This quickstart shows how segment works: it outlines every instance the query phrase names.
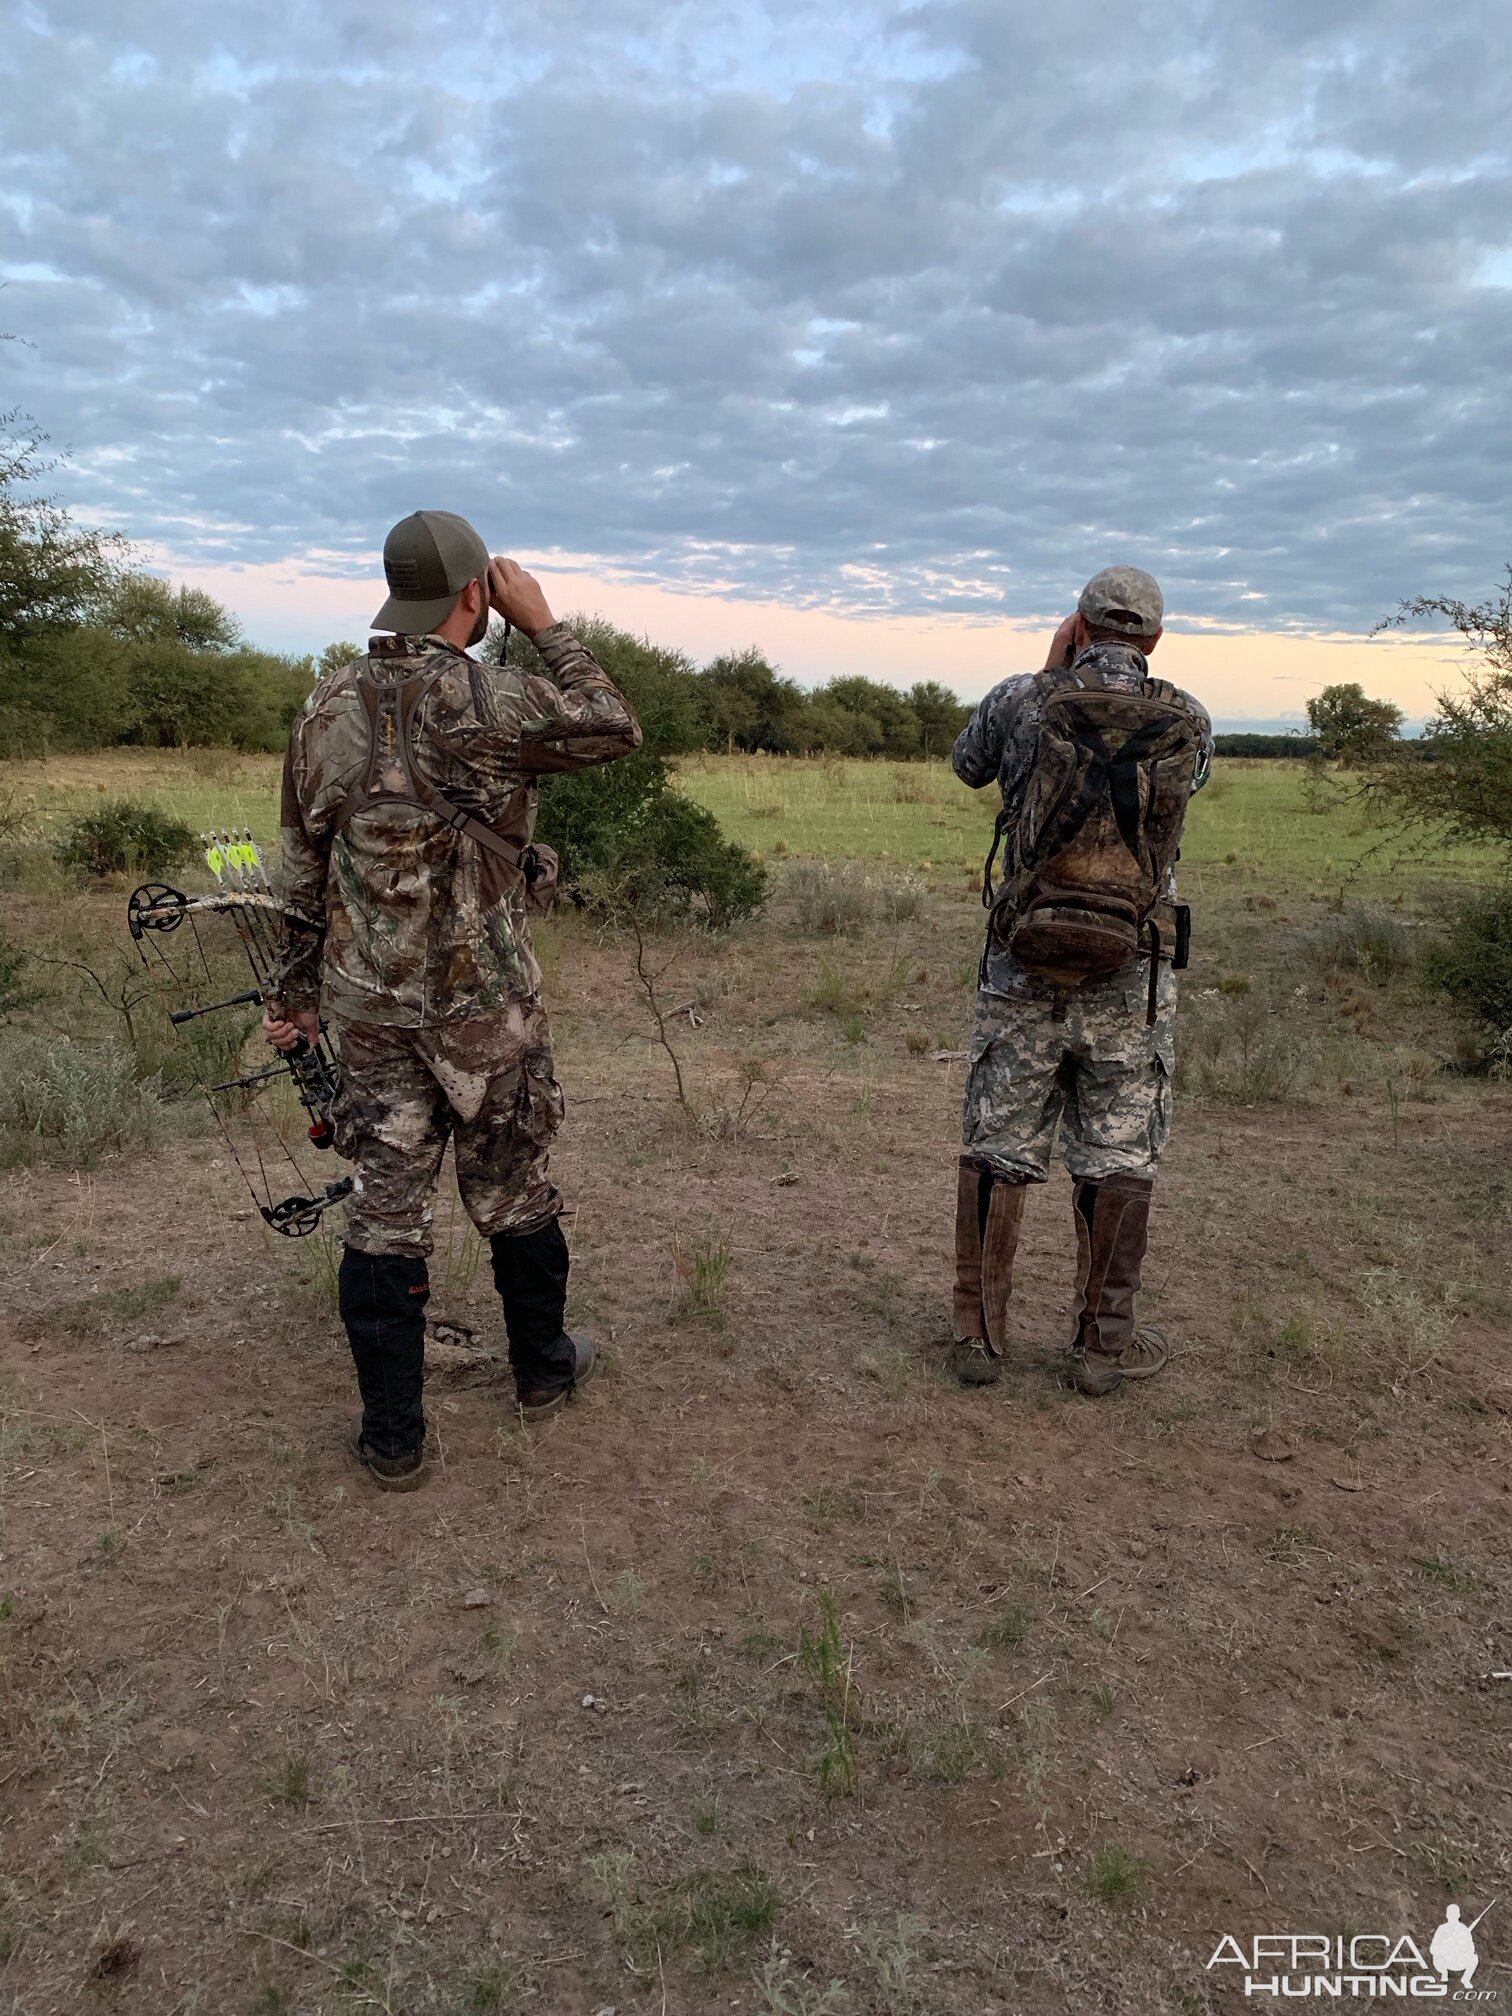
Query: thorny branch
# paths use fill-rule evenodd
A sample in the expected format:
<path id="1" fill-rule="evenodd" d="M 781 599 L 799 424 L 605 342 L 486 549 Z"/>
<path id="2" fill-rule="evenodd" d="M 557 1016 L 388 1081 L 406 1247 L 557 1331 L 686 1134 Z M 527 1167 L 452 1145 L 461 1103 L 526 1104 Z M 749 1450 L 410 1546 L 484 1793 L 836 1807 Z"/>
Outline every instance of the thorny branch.
<path id="1" fill-rule="evenodd" d="M 113 994 L 98 972 L 91 966 L 81 961 L 39 953 L 31 955 L 41 964 L 65 967 L 84 975 L 92 982 L 112 1011 L 122 1017 L 129 1042 L 134 1050 L 137 1041 L 132 1012 L 154 992 L 149 981 L 133 987 L 134 973 L 129 970 L 119 978 L 118 992 Z"/>
<path id="2" fill-rule="evenodd" d="M 636 976 L 646 996 L 657 1033 L 657 1038 L 670 1060 L 676 1083 L 677 1095 L 680 1105 L 691 1117 L 693 1109 L 687 1095 L 680 1060 L 667 1035 L 665 1016 L 659 1002 L 656 990 L 657 983 L 675 962 L 675 957 L 655 973 L 647 971 L 645 960 L 645 944 L 639 922 L 632 913 L 627 920 L 634 935 Z"/>

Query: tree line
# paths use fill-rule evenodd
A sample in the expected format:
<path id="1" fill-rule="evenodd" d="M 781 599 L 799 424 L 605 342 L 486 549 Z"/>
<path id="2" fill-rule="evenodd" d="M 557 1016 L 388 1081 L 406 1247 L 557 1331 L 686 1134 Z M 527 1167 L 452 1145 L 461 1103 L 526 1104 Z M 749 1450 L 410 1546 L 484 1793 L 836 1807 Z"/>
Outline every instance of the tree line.
<path id="1" fill-rule="evenodd" d="M 131 744 L 156 747 L 217 746 L 270 751 L 284 747 L 291 722 L 318 677 L 362 648 L 336 641 L 317 656 L 282 656 L 249 645 L 235 616 L 202 590 L 172 585 L 132 567 L 125 542 L 81 526 L 45 487 L 57 464 L 45 453 L 45 439 L 21 414 L 0 415 L 0 754 L 41 755 L 49 750 Z M 650 746 L 667 755 L 703 750 L 912 758 L 945 754 L 971 711 L 939 681 L 919 680 L 907 693 L 866 677 L 842 677 L 808 693 L 754 649 L 720 655 L 701 667 L 688 656 L 595 618 L 578 620 L 580 632 L 641 713 Z"/>

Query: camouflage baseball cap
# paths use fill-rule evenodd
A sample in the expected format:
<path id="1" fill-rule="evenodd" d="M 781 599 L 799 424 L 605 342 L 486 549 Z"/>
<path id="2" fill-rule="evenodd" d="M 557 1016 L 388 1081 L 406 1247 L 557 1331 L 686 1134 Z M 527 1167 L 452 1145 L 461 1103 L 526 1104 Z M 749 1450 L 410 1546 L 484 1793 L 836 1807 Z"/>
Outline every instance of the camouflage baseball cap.
<path id="1" fill-rule="evenodd" d="M 1090 626 L 1121 632 L 1132 637 L 1152 638 L 1163 626 L 1163 599 L 1161 589 L 1152 576 L 1136 567 L 1118 566 L 1102 569 L 1088 582 L 1079 599 L 1079 612 Z"/>
<path id="2" fill-rule="evenodd" d="M 384 542 L 383 561 L 389 596 L 371 624 L 374 630 L 423 636 L 444 621 L 467 583 L 487 575 L 490 557 L 480 536 L 467 520 L 448 511 L 418 510 L 394 526 Z"/>

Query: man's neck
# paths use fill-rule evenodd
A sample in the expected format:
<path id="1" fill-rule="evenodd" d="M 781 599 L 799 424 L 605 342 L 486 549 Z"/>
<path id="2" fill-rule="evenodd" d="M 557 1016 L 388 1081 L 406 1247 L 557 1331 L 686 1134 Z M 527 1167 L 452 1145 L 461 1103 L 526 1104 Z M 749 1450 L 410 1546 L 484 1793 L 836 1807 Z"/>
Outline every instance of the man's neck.
<path id="1" fill-rule="evenodd" d="M 1073 658 L 1071 670 L 1079 675 L 1093 677 L 1148 678 L 1148 660 L 1135 642 L 1121 643 L 1089 643 Z"/>

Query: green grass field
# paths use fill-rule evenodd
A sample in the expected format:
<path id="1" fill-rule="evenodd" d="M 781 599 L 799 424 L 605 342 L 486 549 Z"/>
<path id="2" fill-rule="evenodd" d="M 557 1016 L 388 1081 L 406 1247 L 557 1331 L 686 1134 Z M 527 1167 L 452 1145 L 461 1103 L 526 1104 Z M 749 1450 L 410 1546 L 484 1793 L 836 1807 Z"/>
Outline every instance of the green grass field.
<path id="1" fill-rule="evenodd" d="M 676 766 L 682 789 L 714 813 L 729 836 L 770 860 L 788 855 L 869 860 L 929 873 L 978 871 L 991 834 L 995 791 L 969 792 L 942 762 L 908 764 L 829 759 L 701 756 L 680 759 Z M 1209 785 L 1193 804 L 1183 851 L 1187 891 L 1201 896 L 1207 875 L 1229 892 L 1270 889 L 1322 896 L 1391 896 L 1435 882 L 1484 880 L 1494 871 L 1494 856 L 1478 849 L 1431 846 L 1387 834 L 1350 801 L 1348 779 L 1338 782 L 1321 812 L 1310 803 L 1300 762 L 1220 760 Z M 108 797 L 131 797 L 170 812 L 194 828 L 245 824 L 265 843 L 276 835 L 279 759 L 224 751 L 109 751 L 0 765 L 0 803 L 43 832 L 55 831 L 72 813 Z"/>
<path id="2" fill-rule="evenodd" d="M 687 793 L 716 814 L 729 836 L 769 857 L 774 853 L 883 860 L 907 868 L 978 870 L 991 835 L 996 789 L 972 792 L 957 781 L 945 762 L 922 764 L 753 757 L 697 757 L 682 760 L 678 774 Z M 1493 870 L 1493 857 L 1478 850 L 1407 843 L 1386 833 L 1349 800 L 1347 778 L 1335 789 L 1322 812 L 1309 806 L 1302 763 L 1238 759 L 1218 762 L 1210 783 L 1193 804 L 1183 848 L 1185 874 L 1198 894 L 1205 870 L 1220 871 L 1225 888 L 1276 887 L 1332 896 L 1342 888 L 1364 895 L 1390 895 L 1429 880 L 1481 880 Z"/>

